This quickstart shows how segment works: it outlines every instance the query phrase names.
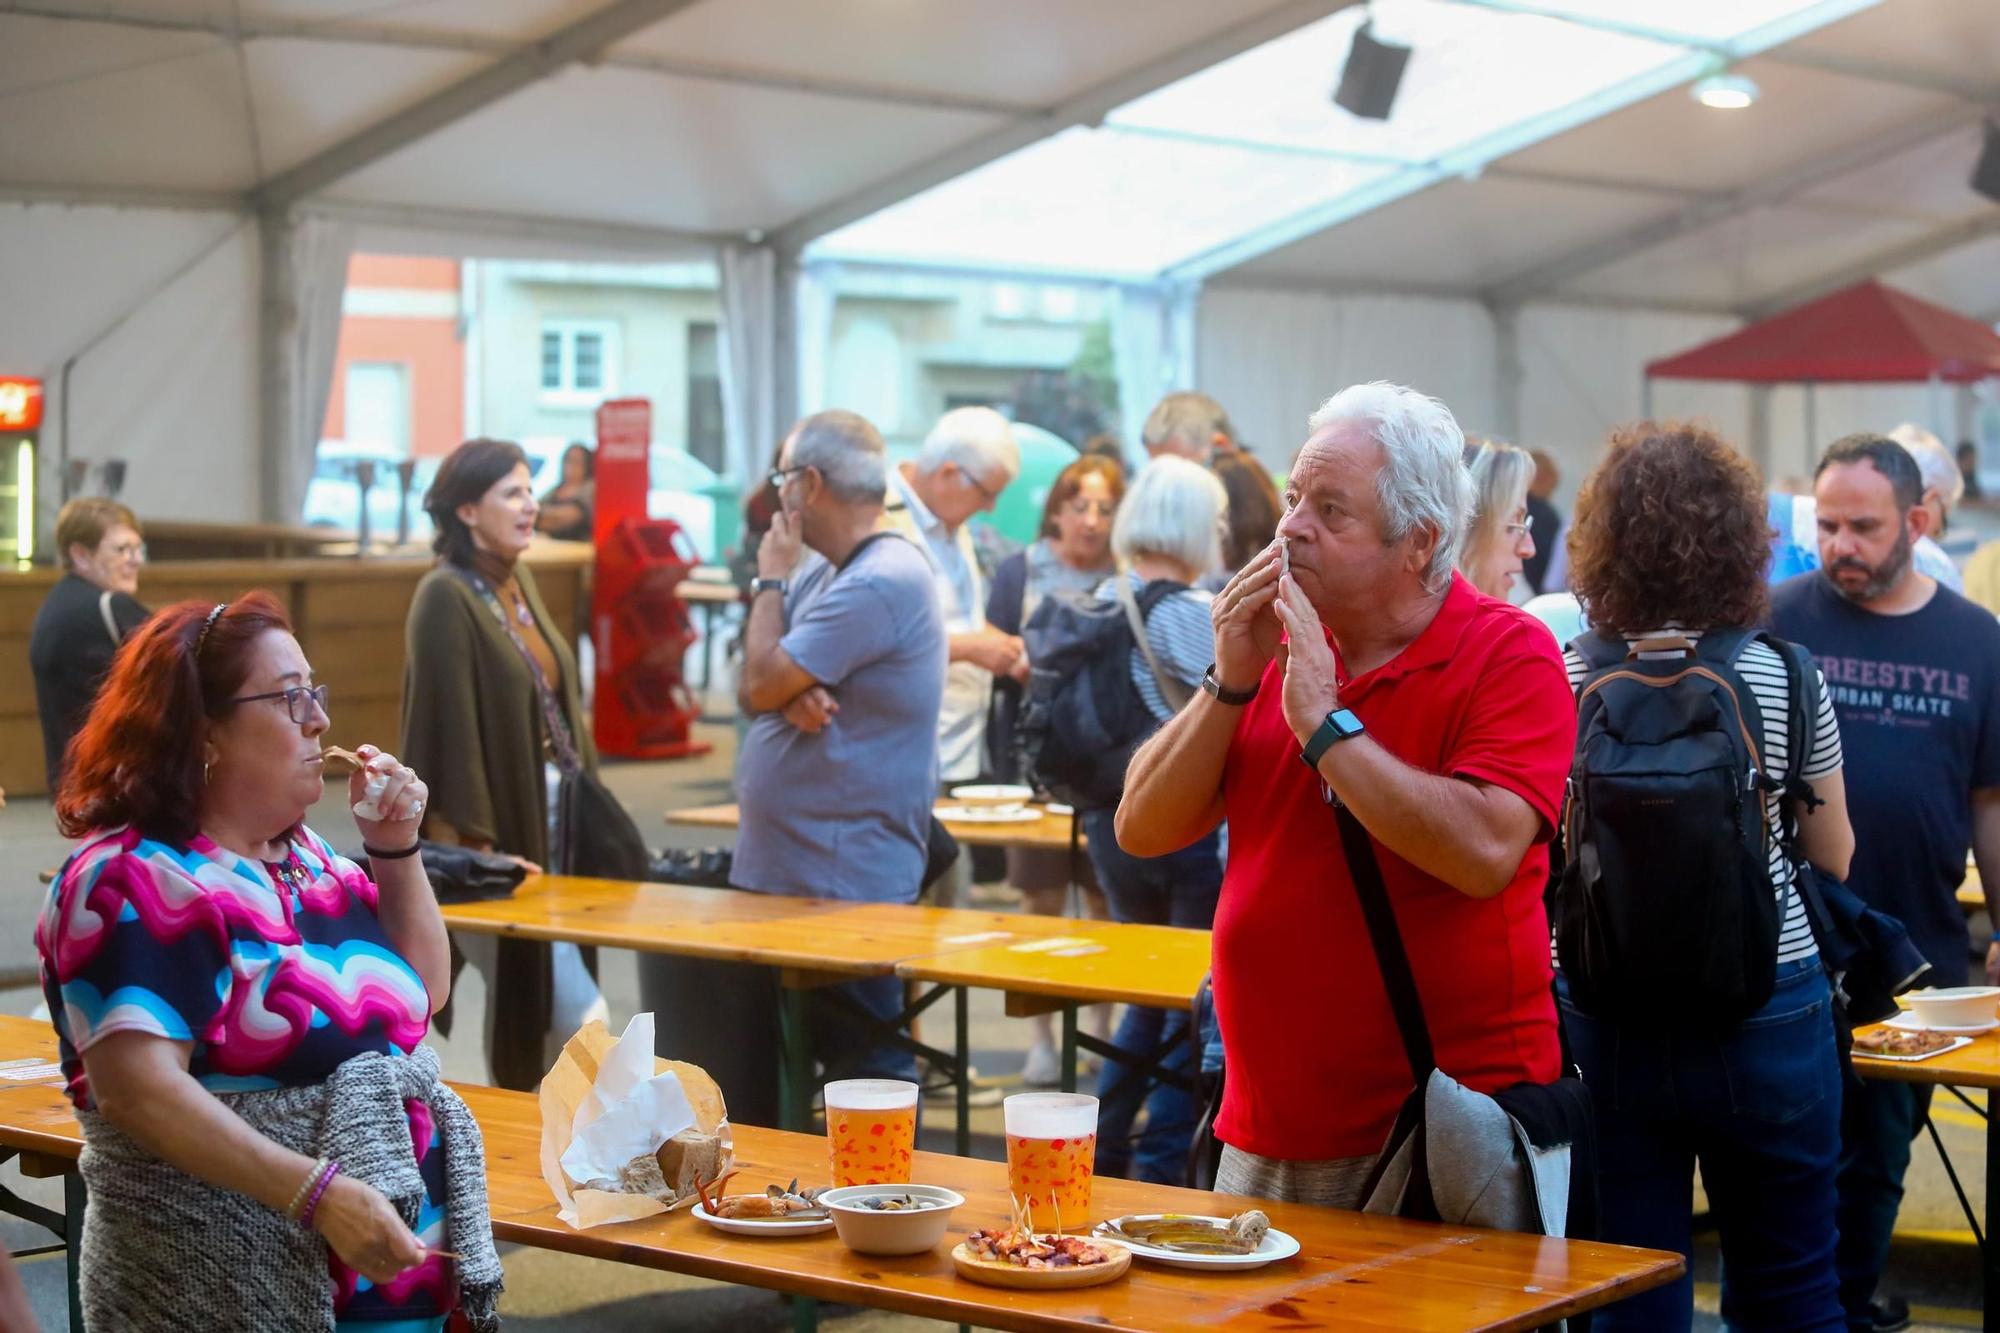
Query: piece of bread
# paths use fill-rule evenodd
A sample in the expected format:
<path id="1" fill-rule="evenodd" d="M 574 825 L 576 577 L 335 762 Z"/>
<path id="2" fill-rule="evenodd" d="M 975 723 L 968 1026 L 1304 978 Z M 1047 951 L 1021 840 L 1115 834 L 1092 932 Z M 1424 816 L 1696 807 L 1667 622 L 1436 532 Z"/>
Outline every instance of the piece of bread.
<path id="1" fill-rule="evenodd" d="M 655 1155 L 661 1176 L 677 1198 L 687 1198 L 695 1193 L 696 1184 L 714 1181 L 725 1167 L 725 1147 L 720 1137 L 689 1127 L 665 1141 Z"/>
<path id="2" fill-rule="evenodd" d="M 322 749 L 323 771 L 324 775 L 339 777 L 349 775 L 364 768 L 364 762 L 357 754 L 335 746 L 327 746 Z"/>

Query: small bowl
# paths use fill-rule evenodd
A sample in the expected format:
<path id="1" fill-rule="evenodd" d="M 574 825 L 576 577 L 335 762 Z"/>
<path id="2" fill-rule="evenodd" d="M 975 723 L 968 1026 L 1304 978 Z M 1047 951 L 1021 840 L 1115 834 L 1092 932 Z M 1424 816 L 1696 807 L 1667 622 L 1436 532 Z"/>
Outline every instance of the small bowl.
<path id="1" fill-rule="evenodd" d="M 1993 1022 L 1996 1017 L 1996 1006 L 2000 1001 L 2000 987 L 1976 987 L 1937 988 L 1909 992 L 1900 997 L 1923 1025 L 1939 1027 L 1971 1027 Z"/>
<path id="2" fill-rule="evenodd" d="M 817 1200 L 831 1211 L 838 1237 L 856 1253 L 891 1256 L 915 1254 L 934 1248 L 945 1236 L 954 1210 L 965 1202 L 962 1195 L 945 1187 L 912 1184 L 849 1186 L 822 1191 Z M 918 1199 L 935 1199 L 940 1206 L 908 1211 L 880 1211 L 860 1206 L 858 1201 L 877 1196 L 906 1194 Z"/>
<path id="3" fill-rule="evenodd" d="M 954 787 L 949 792 L 954 803 L 969 809 L 986 809 L 1002 813 L 1018 810 L 1033 798 L 1033 789 L 1024 785 L 994 784 L 979 784 Z"/>

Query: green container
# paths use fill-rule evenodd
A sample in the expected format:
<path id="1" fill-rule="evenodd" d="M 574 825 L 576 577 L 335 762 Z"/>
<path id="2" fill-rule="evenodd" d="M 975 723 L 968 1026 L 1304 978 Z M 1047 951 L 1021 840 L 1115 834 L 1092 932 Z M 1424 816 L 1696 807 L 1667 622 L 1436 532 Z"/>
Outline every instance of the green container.
<path id="1" fill-rule="evenodd" d="M 723 563 L 740 545 L 742 538 L 742 511 L 740 487 L 733 481 L 723 476 L 712 483 L 698 488 L 696 493 L 709 499 L 713 507 L 713 550 L 702 552 L 704 560 L 713 563 Z"/>
<path id="2" fill-rule="evenodd" d="M 1059 473 L 1079 456 L 1077 449 L 1049 430 L 1023 423 L 1013 423 L 1012 432 L 1020 451 L 1021 470 L 1016 480 L 1003 491 L 991 513 L 978 515 L 972 523 L 990 528 L 1015 544 L 1026 545 L 1036 540 L 1043 508 Z"/>

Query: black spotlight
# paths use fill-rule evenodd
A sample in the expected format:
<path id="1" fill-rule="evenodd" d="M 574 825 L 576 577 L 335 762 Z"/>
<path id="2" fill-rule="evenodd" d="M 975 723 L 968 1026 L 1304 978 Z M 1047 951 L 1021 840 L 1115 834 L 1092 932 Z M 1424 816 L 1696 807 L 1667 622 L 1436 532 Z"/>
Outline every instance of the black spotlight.
<path id="1" fill-rule="evenodd" d="M 1985 124 L 1983 148 L 1974 168 L 1970 184 L 1974 191 L 1994 202 L 2000 202 L 2000 122 L 1989 121 Z"/>
<path id="2" fill-rule="evenodd" d="M 1333 101 L 1358 117 L 1380 120 L 1388 118 L 1412 48 L 1381 41 L 1372 36 L 1372 18 L 1356 29 Z"/>

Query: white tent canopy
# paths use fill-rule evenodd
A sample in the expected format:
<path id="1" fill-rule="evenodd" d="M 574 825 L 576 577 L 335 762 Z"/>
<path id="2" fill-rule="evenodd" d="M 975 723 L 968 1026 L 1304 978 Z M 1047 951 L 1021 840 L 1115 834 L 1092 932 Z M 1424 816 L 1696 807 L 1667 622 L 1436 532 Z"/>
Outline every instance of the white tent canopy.
<path id="1" fill-rule="evenodd" d="M 795 371 L 826 297 L 795 290 L 802 263 L 876 261 L 1087 274 L 1125 283 L 1117 341 L 1134 390 L 1198 376 L 1275 445 L 1351 366 L 1456 393 L 1470 422 L 1530 435 L 1553 403 L 1564 434 L 1636 411 L 1637 365 L 1757 310 L 1870 270 L 1976 315 L 2000 314 L 2000 232 L 1994 208 L 1966 189 L 1981 110 L 1999 98 L 2000 29 L 1981 0 L 1376 0 L 1377 30 L 1416 46 L 1394 119 L 1359 123 L 1326 100 L 1359 11 L 1350 0 L 1024 0 L 1002 6 L 827 0 L 32 0 L 0 6 L 0 291 L 0 369 L 49 377 L 57 452 L 131 460 L 131 489 L 150 512 L 239 518 L 294 513 L 332 361 L 328 330 L 345 250 L 718 260 L 723 272 L 731 455 L 752 458 L 802 395 Z M 1765 92 L 1748 112 L 1708 112 L 1685 96 L 1690 79 L 1729 58 Z"/>

